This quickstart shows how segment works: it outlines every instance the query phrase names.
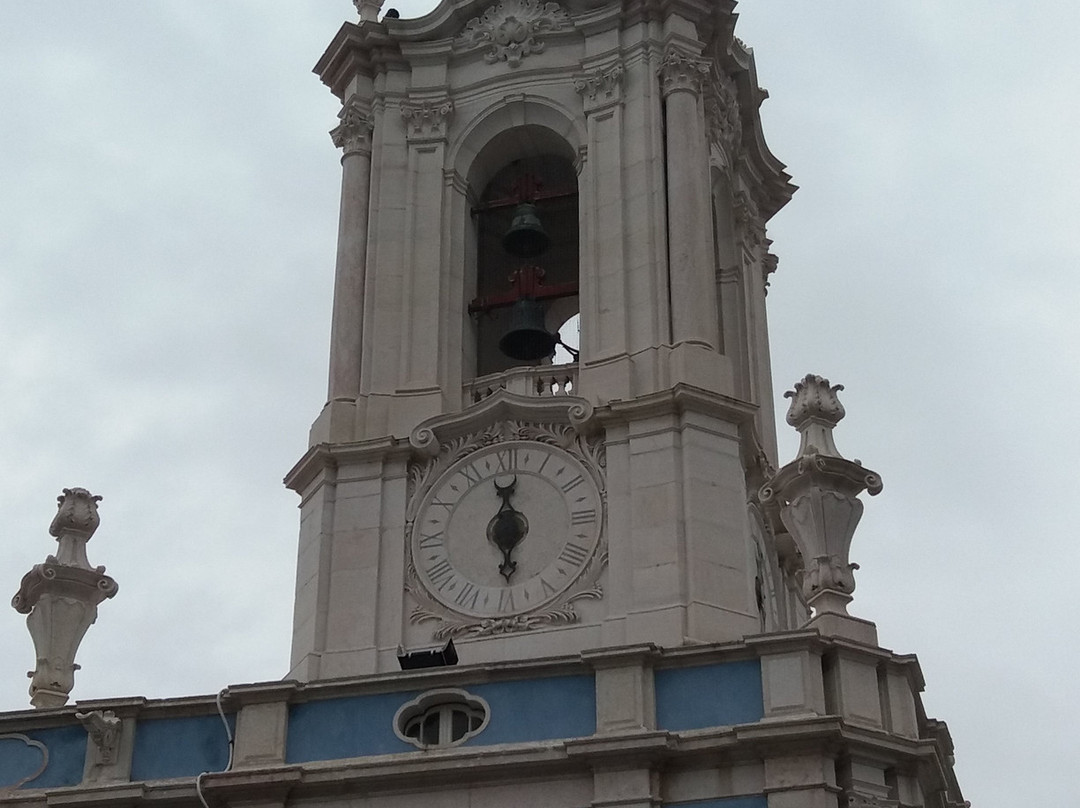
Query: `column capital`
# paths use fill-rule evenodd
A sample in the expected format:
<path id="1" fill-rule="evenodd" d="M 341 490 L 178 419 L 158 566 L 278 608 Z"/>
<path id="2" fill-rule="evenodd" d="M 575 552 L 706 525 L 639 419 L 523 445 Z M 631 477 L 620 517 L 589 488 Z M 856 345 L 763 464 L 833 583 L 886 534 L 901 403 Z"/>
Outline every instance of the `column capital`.
<path id="1" fill-rule="evenodd" d="M 575 89 L 582 95 L 586 114 L 620 103 L 622 99 L 622 83 L 625 72 L 623 63 L 617 63 L 609 67 L 598 69 L 575 76 L 573 80 Z"/>
<path id="2" fill-rule="evenodd" d="M 406 100 L 401 102 L 400 109 L 406 128 L 406 137 L 409 142 L 444 141 L 447 136 L 448 126 L 454 110 L 453 101 L 449 98 L 430 100 Z"/>
<path id="3" fill-rule="evenodd" d="M 336 147 L 343 149 L 345 157 L 355 153 L 370 155 L 371 149 L 371 134 L 374 127 L 374 119 L 370 109 L 355 96 L 352 96 L 344 105 L 338 116 L 341 123 L 329 132 Z"/>
<path id="4" fill-rule="evenodd" d="M 665 51 L 658 70 L 664 97 L 667 97 L 673 93 L 682 91 L 699 94 L 704 83 L 710 75 L 710 66 L 708 61 L 678 47 L 669 46 Z"/>

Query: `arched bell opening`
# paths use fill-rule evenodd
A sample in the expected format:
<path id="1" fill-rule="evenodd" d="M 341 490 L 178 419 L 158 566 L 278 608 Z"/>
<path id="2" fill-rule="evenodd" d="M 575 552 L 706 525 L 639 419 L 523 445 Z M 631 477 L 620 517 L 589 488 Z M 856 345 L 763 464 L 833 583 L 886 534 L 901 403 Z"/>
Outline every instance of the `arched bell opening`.
<path id="1" fill-rule="evenodd" d="M 517 367 L 553 364 L 560 326 L 579 311 L 579 221 L 577 178 L 573 151 L 564 139 L 546 127 L 527 125 L 504 131 L 491 140 L 479 154 L 469 176 L 473 201 L 471 226 L 475 240 L 475 280 L 465 343 L 475 345 L 473 376 L 478 377 Z"/>

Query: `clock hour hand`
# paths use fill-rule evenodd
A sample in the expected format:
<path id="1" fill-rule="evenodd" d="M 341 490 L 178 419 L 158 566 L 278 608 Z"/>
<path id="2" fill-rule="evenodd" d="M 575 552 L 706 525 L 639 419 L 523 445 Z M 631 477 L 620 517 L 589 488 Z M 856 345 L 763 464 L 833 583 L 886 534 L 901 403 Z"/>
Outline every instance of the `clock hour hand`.
<path id="1" fill-rule="evenodd" d="M 508 582 L 517 568 L 517 564 L 511 557 L 513 550 L 522 540 L 528 532 L 528 523 L 523 514 L 512 506 L 510 500 L 516 488 L 517 480 L 516 475 L 508 485 L 500 486 L 497 480 L 493 481 L 497 495 L 502 501 L 498 511 L 489 523 L 487 530 L 488 537 L 502 553 L 503 559 L 499 566 L 499 572 Z"/>

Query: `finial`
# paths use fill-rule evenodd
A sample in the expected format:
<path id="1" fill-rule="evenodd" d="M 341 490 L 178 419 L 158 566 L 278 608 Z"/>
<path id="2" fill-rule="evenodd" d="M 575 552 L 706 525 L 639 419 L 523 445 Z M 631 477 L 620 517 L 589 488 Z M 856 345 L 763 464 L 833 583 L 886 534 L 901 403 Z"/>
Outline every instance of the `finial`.
<path id="1" fill-rule="evenodd" d="M 841 458 L 833 440 L 833 430 L 846 414 L 837 396 L 837 392 L 844 389 L 843 385 L 831 386 L 829 380 L 815 374 L 809 374 L 794 384 L 794 389 L 784 393 L 784 397 L 792 400 L 785 420 L 801 434 L 801 440 L 798 456 L 803 457 L 814 453 Z"/>
<path id="2" fill-rule="evenodd" d="M 359 15 L 361 21 L 377 21 L 379 12 L 383 4 L 383 0 L 354 0 L 354 4 Z"/>
<path id="3" fill-rule="evenodd" d="M 105 566 L 91 567 L 86 554 L 86 544 L 100 524 L 97 505 L 101 498 L 82 488 L 65 488 L 58 498 L 58 511 L 48 530 L 58 541 L 59 549 L 23 576 L 19 590 L 12 599 L 12 605 L 19 613 L 27 615 L 27 623 L 36 651 L 36 669 L 29 673 L 31 704 L 39 708 L 64 706 L 74 683 L 75 655 L 87 628 L 96 620 L 98 604 L 118 591 L 117 582 L 105 573 Z"/>
<path id="4" fill-rule="evenodd" d="M 882 490 L 880 478 L 857 462 L 846 459 L 838 451 L 833 440 L 833 429 L 846 414 L 836 395 L 844 386 L 832 385 L 824 377 L 809 374 L 784 395 L 792 400 L 786 421 L 802 434 L 800 447 L 795 459 L 780 469 L 760 490 L 760 500 L 778 509 L 780 520 L 794 541 L 802 557 L 802 594 L 818 620 L 822 615 L 836 615 L 852 621 L 845 606 L 851 601 L 855 583 L 853 572 L 859 566 L 849 562 L 850 543 L 863 511 L 863 504 L 857 497 L 864 489 L 874 496 Z"/>

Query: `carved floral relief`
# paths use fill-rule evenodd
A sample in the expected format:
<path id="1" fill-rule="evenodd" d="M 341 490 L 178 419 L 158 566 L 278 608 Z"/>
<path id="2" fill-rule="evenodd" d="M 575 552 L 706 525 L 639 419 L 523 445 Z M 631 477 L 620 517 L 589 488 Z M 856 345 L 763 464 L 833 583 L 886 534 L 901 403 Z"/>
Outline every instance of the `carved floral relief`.
<path id="1" fill-rule="evenodd" d="M 468 49 L 486 46 L 485 60 L 492 64 L 503 60 L 511 67 L 517 67 L 526 56 L 543 52 L 545 45 L 543 34 L 570 28 L 572 23 L 568 14 L 558 3 L 538 0 L 504 0 L 489 7 L 482 15 L 469 22 L 457 40 L 457 44 Z"/>

